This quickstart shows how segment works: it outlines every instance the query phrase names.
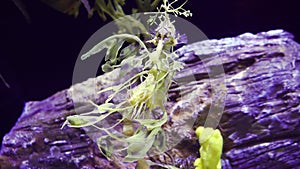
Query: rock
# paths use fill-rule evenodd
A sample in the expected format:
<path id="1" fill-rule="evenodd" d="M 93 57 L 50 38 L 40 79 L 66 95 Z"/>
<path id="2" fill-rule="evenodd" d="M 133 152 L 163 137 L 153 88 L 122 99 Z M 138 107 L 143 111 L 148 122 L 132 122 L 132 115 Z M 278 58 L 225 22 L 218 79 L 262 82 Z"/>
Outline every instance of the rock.
<path id="1" fill-rule="evenodd" d="M 224 112 L 219 127 L 225 140 L 223 154 L 223 168 L 291 168 L 296 168 L 300 166 L 300 109 L 299 105 L 300 101 L 300 68 L 299 45 L 292 40 L 293 36 L 285 31 L 279 30 L 260 33 L 256 35 L 247 33 L 234 38 L 227 38 L 219 40 L 211 40 L 197 43 L 186 46 L 179 50 L 180 54 L 185 56 L 180 58 L 191 66 L 176 77 L 181 78 L 191 76 L 192 72 L 196 72 L 195 76 L 198 81 L 204 84 L 209 83 L 208 79 L 204 78 L 207 71 L 211 71 L 216 64 L 215 60 L 221 60 L 223 64 L 226 75 L 226 80 L 227 92 Z M 206 62 L 208 66 L 204 69 L 202 62 Z M 200 61 L 198 56 L 203 59 Z"/>
<path id="2" fill-rule="evenodd" d="M 300 56 L 300 45 L 294 42 L 291 34 L 282 30 L 276 30 L 260 33 L 255 35 L 248 33 L 232 38 L 226 38 L 219 40 L 210 40 L 199 42 L 182 47 L 177 52 L 180 56 L 180 60 L 186 63 L 186 67 L 176 75 L 175 80 L 179 83 L 172 85 L 169 94 L 170 98 L 167 107 L 170 119 L 164 127 L 170 142 L 177 142 L 167 153 L 151 157 L 157 162 L 173 164 L 181 168 L 193 168 L 193 162 L 199 155 L 199 146 L 198 141 L 193 131 L 197 126 L 206 124 L 206 117 L 212 119 L 210 125 L 217 124 L 224 138 L 224 144 L 222 158 L 222 165 L 224 169 L 235 168 L 297 168 L 300 164 L 300 112 L 299 108 L 300 98 Z M 58 93 L 42 101 L 26 103 L 23 113 L 16 124 L 3 139 L 0 155 L 0 169 L 17 168 L 43 168 L 47 169 L 58 168 L 72 169 L 77 168 L 134 168 L 135 164 L 109 161 L 101 155 L 93 138 L 87 135 L 88 130 L 69 128 L 60 129 L 67 115 L 90 111 L 94 107 L 87 101 L 92 100 L 99 104 L 103 102 L 106 95 L 95 95 L 95 89 L 101 89 L 118 82 L 108 73 L 99 77 L 90 79 Z M 223 112 L 218 112 L 212 115 L 208 113 L 213 103 L 217 103 L 219 108 L 223 108 L 223 102 L 217 99 L 226 94 L 225 108 Z M 226 93 L 215 91 L 214 86 L 226 89 Z M 220 68 L 224 68 L 224 75 Z M 222 117 L 218 125 L 219 117 Z"/>

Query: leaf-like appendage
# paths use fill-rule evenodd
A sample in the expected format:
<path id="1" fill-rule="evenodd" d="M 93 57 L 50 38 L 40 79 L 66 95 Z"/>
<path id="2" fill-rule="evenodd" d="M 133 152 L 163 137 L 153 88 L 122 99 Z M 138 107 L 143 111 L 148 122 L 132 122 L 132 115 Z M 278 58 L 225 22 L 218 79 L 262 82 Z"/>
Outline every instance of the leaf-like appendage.
<path id="1" fill-rule="evenodd" d="M 67 119 L 68 124 L 67 125 L 71 127 L 78 128 L 89 126 L 94 124 L 98 122 L 99 121 L 98 118 L 100 117 L 96 116 L 84 116 L 78 115 L 74 115 L 72 116 L 68 116 Z"/>
<path id="2" fill-rule="evenodd" d="M 106 136 L 102 136 L 97 139 L 97 144 L 99 149 L 101 153 L 102 154 L 108 159 L 110 160 L 112 158 L 113 152 L 113 146 L 110 142 L 111 137 L 110 139 L 109 135 L 104 135 Z M 103 148 L 106 151 L 104 152 L 103 153 Z"/>
<path id="3" fill-rule="evenodd" d="M 136 41 L 142 47 L 140 48 L 144 48 L 143 52 L 148 54 L 149 52 L 146 47 L 144 43 L 140 40 L 140 38 L 134 35 L 126 34 L 116 34 L 118 35 L 113 35 L 105 39 L 96 45 L 89 51 L 81 56 L 81 59 L 84 60 L 95 54 L 100 52 L 105 49 L 107 49 L 107 52 L 105 57 L 106 65 L 102 67 L 105 72 L 110 70 L 115 67 L 118 67 L 122 65 L 116 65 L 118 61 L 122 60 L 119 55 L 120 50 L 124 42 L 128 40 L 129 39 Z M 126 57 L 133 57 L 130 55 Z M 141 64 L 141 61 L 137 63 Z M 134 66 L 139 66 L 137 65 L 131 65 Z M 145 54 L 143 54 L 144 58 Z M 127 60 L 128 62 L 131 60 Z M 129 53 L 128 53 L 126 54 L 131 54 Z"/>
<path id="4" fill-rule="evenodd" d="M 164 124 L 167 122 L 167 114 L 165 111 L 164 114 L 162 118 L 155 120 L 157 119 L 136 119 L 134 120 L 138 122 L 143 126 L 145 126 L 148 130 L 152 130 L 158 128 L 159 128 Z"/>
<path id="5" fill-rule="evenodd" d="M 124 161 L 128 162 L 132 162 L 136 161 L 145 157 L 147 153 L 153 145 L 155 138 L 155 137 L 160 130 L 162 129 L 160 128 L 156 128 L 152 130 L 151 129 L 150 134 L 148 134 L 148 130 L 138 130 L 138 133 L 127 139 L 126 139 L 129 143 L 128 147 L 127 148 L 127 155 L 124 159 Z"/>
<path id="6" fill-rule="evenodd" d="M 106 15 L 110 16 L 113 19 L 117 19 L 119 17 L 125 16 L 124 12 L 123 11 L 122 7 L 125 3 L 125 1 L 123 0 L 108 0 L 107 4 L 105 1 L 106 0 L 96 0 L 95 3 L 95 7 L 94 5 L 93 10 L 97 11 L 101 18 L 105 21 L 106 19 Z"/>

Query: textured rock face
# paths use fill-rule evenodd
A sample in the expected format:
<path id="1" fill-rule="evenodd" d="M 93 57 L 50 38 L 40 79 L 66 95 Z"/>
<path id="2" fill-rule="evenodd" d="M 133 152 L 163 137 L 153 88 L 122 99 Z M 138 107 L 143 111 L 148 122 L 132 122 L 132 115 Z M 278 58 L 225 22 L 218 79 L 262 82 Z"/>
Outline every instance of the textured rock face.
<path id="1" fill-rule="evenodd" d="M 300 73 L 299 75 L 300 68 L 299 45 L 293 41 L 291 34 L 279 30 L 262 33 L 256 35 L 246 34 L 241 35 L 235 38 L 228 38 L 217 41 L 209 41 L 197 43 L 185 47 L 180 51 L 187 56 L 182 59 L 190 60 L 193 65 L 198 62 L 196 57 L 192 60 L 193 56 L 197 56 L 208 55 L 206 62 L 214 66 L 214 60 L 218 59 L 222 60 L 226 74 L 227 93 L 224 113 L 220 125 L 225 141 L 223 156 L 224 161 L 223 168 L 296 168 L 300 166 L 300 112 L 299 108 L 300 98 Z M 199 63 L 179 76 L 187 76 L 191 70 L 203 75 L 205 72 Z"/>
<path id="2" fill-rule="evenodd" d="M 199 156 L 198 150 L 199 146 L 192 130 L 199 125 L 203 125 L 212 101 L 213 93 L 210 84 L 219 82 L 222 76 L 215 71 L 217 67 L 223 66 L 226 78 L 227 93 L 225 103 L 225 107 L 219 127 L 224 138 L 224 145 L 222 159 L 222 168 L 281 168 L 297 168 L 300 164 L 300 81 L 300 46 L 292 40 L 292 34 L 279 30 L 256 34 L 255 35 L 247 33 L 234 38 L 204 41 L 185 46 L 177 51 L 181 55 L 180 59 L 188 66 L 176 75 L 175 79 L 179 82 L 193 77 L 194 81 L 180 85 L 173 85 L 170 91 L 170 100 L 167 105 L 170 121 L 165 127 L 167 134 L 171 127 L 182 140 L 166 154 L 152 158 L 158 162 L 167 163 L 174 163 L 181 168 L 192 168 L 193 160 Z M 39 102 L 30 102 L 26 104 L 22 115 L 12 130 L 4 137 L 1 149 L 0 162 L 1 168 L 73 168 L 134 168 L 135 164 L 126 164 L 108 161 L 100 154 L 97 147 L 92 138 L 88 137 L 83 129 L 64 128 L 62 131 L 60 128 L 67 115 L 75 114 L 74 105 L 81 112 L 91 111 L 92 107 L 87 100 L 93 100 L 99 103 L 103 102 L 103 96 L 95 96 L 95 87 L 102 88 L 116 82 L 107 74 L 73 86 L 69 89 L 58 93 L 49 98 Z M 191 119 L 195 117 L 196 121 L 193 126 L 179 127 Z M 179 94 L 183 95 L 187 97 L 179 97 Z M 209 77 L 209 73 L 215 75 Z"/>

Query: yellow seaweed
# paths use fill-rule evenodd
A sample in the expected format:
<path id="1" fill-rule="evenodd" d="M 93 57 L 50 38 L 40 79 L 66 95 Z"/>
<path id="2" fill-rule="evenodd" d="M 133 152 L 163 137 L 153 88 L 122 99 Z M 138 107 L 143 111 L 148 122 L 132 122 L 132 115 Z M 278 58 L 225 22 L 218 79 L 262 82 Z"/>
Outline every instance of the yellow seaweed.
<path id="1" fill-rule="evenodd" d="M 207 128 L 203 128 L 205 127 L 201 126 L 196 129 L 196 134 L 199 139 L 200 146 L 201 146 L 199 150 L 200 152 L 200 158 L 197 158 L 194 163 L 195 169 L 221 169 L 221 156 L 223 145 L 223 139 L 221 134 L 219 130 L 217 129 Z"/>

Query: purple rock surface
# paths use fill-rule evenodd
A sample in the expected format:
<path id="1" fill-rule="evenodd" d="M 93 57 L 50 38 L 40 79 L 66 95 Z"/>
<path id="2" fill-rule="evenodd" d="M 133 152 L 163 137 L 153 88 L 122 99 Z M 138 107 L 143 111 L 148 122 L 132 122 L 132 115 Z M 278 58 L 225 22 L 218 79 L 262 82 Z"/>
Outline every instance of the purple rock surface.
<path id="1" fill-rule="evenodd" d="M 285 31 L 279 30 L 275 30 L 254 35 L 249 33 L 244 34 L 234 38 L 227 38 L 219 40 L 212 40 L 193 44 L 180 49 L 180 54 L 185 55 L 182 59 L 190 64 L 191 68 L 178 75 L 179 78 L 190 76 L 191 72 L 196 72 L 196 77 L 202 78 L 206 71 L 210 71 L 215 65 L 214 59 L 222 60 L 226 74 L 227 93 L 224 113 L 220 123 L 220 128 L 225 141 L 223 155 L 223 168 L 276 168 L 280 169 L 287 168 L 300 168 L 300 130 L 300 68 L 299 45 L 292 40 L 293 36 Z M 196 56 L 200 56 L 210 65 L 205 71 L 204 67 Z"/>
<path id="2" fill-rule="evenodd" d="M 186 63 L 185 69 L 178 73 L 175 78 L 178 82 L 183 81 L 193 76 L 194 80 L 182 85 L 173 85 L 169 93 L 170 98 L 167 108 L 170 117 L 170 121 L 165 127 L 167 134 L 176 134 L 181 138 L 179 144 L 172 148 L 165 154 L 152 158 L 153 162 L 173 164 L 180 168 L 193 168 L 193 162 L 199 155 L 199 145 L 193 130 L 198 126 L 204 124 L 212 99 L 212 90 L 210 84 L 219 81 L 221 76 L 215 71 L 216 67 L 223 66 L 226 77 L 226 84 L 227 92 L 224 111 L 218 127 L 221 131 L 224 141 L 222 160 L 223 169 L 238 168 L 244 169 L 251 168 L 272 168 L 276 169 L 299 168 L 300 164 L 300 69 L 300 45 L 294 41 L 291 34 L 282 30 L 277 30 L 255 34 L 248 33 L 232 38 L 226 38 L 219 40 L 208 40 L 184 46 L 177 51 L 180 56 L 180 60 Z M 109 73 L 73 86 L 69 89 L 59 92 L 43 101 L 31 102 L 26 103 L 23 113 L 16 124 L 3 139 L 0 154 L 0 169 L 23 168 L 42 168 L 49 169 L 62 168 L 66 169 L 83 168 L 101 168 L 105 169 L 122 168 L 134 169 L 136 164 L 109 161 L 99 153 L 98 149 L 92 138 L 88 136 L 86 130 L 70 128 L 60 129 L 66 117 L 79 112 L 91 111 L 92 107 L 87 100 L 93 100 L 98 103 L 102 103 L 104 96 L 95 95 L 94 87 L 102 88 L 116 82 Z M 191 126 L 183 125 L 194 117 L 197 121 Z M 179 97 L 180 93 L 189 97 Z M 193 111 L 188 110 L 193 106 Z M 173 132 L 168 132 L 171 127 Z M 75 96 L 74 93 L 82 93 Z M 208 76 L 214 74 L 213 78 Z M 76 113 L 74 109 L 76 104 Z"/>

